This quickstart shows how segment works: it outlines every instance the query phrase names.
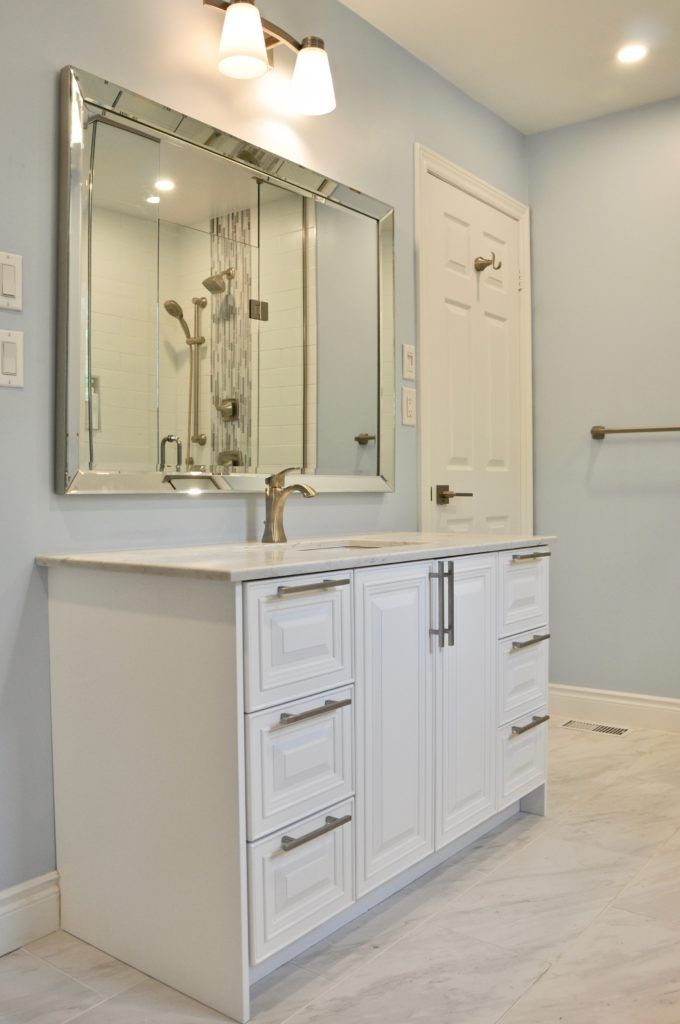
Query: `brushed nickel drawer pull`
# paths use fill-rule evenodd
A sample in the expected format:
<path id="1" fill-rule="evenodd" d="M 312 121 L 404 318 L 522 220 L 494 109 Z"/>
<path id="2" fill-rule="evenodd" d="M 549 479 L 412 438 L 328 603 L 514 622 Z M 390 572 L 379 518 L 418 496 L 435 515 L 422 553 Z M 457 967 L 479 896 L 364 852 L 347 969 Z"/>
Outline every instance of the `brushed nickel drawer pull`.
<path id="1" fill-rule="evenodd" d="M 344 826 L 352 820 L 352 815 L 348 814 L 339 818 L 328 815 L 326 817 L 324 825 L 300 837 L 283 836 L 281 840 L 281 849 L 285 852 L 295 849 L 340 827 Z"/>
<path id="2" fill-rule="evenodd" d="M 546 722 L 551 718 L 548 714 L 543 716 L 533 716 L 532 721 L 526 725 L 522 726 L 512 726 L 511 731 L 512 735 L 520 735 L 537 727 Z"/>
<path id="3" fill-rule="evenodd" d="M 448 642 L 449 646 L 455 646 L 455 586 L 454 565 L 454 561 L 448 561 L 448 572 L 445 574 L 448 578 L 449 623 L 447 631 L 448 633 Z"/>
<path id="4" fill-rule="evenodd" d="M 551 553 L 549 550 L 544 552 L 533 552 L 529 554 L 521 555 L 512 555 L 512 561 L 513 563 L 529 561 L 544 558 L 550 557 Z"/>
<path id="5" fill-rule="evenodd" d="M 352 704 L 351 698 L 347 698 L 338 701 L 326 700 L 324 705 L 316 707 L 300 713 L 282 713 L 276 727 L 287 726 L 332 712 Z"/>
<path id="6" fill-rule="evenodd" d="M 302 585 L 290 586 L 280 585 L 277 589 L 277 596 L 286 596 L 310 592 L 318 590 L 323 591 L 347 585 L 352 581 L 348 578 L 333 580 L 325 580 L 315 583 Z"/>
<path id="7" fill-rule="evenodd" d="M 512 651 L 518 651 L 540 643 L 549 639 L 550 639 L 551 633 L 541 634 L 542 635 L 535 634 L 532 639 L 524 641 L 512 641 Z"/>

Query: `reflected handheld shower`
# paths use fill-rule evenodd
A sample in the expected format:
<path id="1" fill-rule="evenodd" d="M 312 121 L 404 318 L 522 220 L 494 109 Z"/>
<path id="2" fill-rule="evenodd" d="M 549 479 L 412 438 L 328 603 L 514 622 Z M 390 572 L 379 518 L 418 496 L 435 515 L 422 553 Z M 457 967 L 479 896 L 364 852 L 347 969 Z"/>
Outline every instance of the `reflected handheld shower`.
<path id="1" fill-rule="evenodd" d="M 183 329 L 187 339 L 191 339 L 191 334 L 188 326 L 184 318 L 182 307 L 174 300 L 171 299 L 164 302 L 164 307 L 167 313 L 179 321 Z"/>

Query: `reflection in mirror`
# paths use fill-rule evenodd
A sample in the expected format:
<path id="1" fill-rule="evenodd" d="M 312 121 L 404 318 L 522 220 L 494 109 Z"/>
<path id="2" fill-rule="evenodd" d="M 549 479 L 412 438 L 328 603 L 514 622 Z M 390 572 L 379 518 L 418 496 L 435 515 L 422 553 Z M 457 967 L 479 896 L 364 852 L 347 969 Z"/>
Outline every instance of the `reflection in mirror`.
<path id="1" fill-rule="evenodd" d="M 286 466 L 301 466 L 305 473 L 335 478 L 338 489 L 353 489 L 350 478 L 389 480 L 393 455 L 394 402 L 391 267 L 391 210 L 380 219 L 360 207 L 376 202 L 357 194 L 357 210 L 287 183 L 160 129 L 173 112 L 133 96 L 129 103 L 147 111 L 149 125 L 111 110 L 70 102 L 70 132 L 68 197 L 77 197 L 78 217 L 69 216 L 69 295 L 80 294 L 68 309 L 68 396 L 64 399 L 67 424 L 73 424 L 73 366 L 80 366 L 77 467 L 72 466 L 74 430 L 66 433 L 66 491 L 75 479 L 82 489 L 107 489 L 115 474 L 141 489 L 184 490 L 167 485 L 171 474 L 213 474 L 218 489 L 249 489 L 237 480 L 270 473 Z M 285 163 L 250 147 L 259 159 Z M 321 178 L 324 192 L 341 188 Z"/>

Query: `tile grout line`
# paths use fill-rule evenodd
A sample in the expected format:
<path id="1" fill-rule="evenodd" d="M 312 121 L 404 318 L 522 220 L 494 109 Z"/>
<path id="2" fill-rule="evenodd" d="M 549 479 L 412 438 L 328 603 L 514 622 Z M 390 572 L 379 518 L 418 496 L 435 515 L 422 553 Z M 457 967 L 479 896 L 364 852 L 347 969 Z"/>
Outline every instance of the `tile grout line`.
<path id="1" fill-rule="evenodd" d="M 22 951 L 31 957 L 48 966 L 74 983 L 97 996 L 101 997 L 103 1002 L 111 997 L 105 997 L 99 992 L 88 985 L 82 982 L 65 971 L 44 958 L 33 952 L 25 947 L 20 947 Z"/>

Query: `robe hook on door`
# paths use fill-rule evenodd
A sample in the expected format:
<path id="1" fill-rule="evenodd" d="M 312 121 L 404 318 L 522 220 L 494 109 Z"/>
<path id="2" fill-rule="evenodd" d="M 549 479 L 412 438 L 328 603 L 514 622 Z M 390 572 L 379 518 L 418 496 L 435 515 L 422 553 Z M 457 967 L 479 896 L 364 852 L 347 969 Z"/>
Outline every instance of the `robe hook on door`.
<path id="1" fill-rule="evenodd" d="M 502 267 L 502 261 L 496 262 L 496 254 L 492 250 L 491 258 L 477 257 L 474 262 L 474 267 L 477 272 L 481 272 L 490 267 L 495 270 L 500 270 Z"/>

